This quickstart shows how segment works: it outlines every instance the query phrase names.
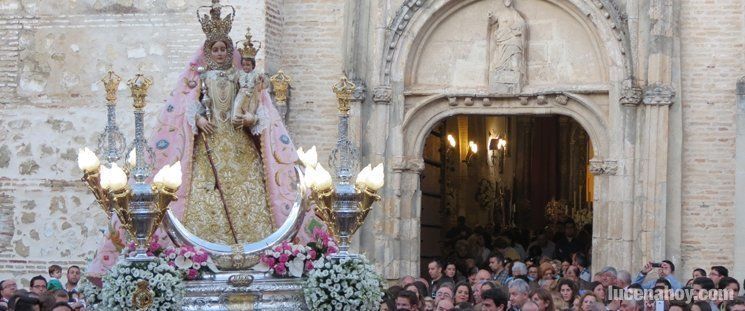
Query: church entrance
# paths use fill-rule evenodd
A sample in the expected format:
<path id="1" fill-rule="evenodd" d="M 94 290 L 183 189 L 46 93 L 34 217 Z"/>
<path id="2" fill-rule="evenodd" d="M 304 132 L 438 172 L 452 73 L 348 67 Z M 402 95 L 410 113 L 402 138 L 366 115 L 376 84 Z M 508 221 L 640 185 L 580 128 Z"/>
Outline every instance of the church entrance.
<path id="1" fill-rule="evenodd" d="M 420 267 L 422 275 L 427 275 L 426 266 L 432 259 L 440 259 L 463 266 L 487 267 L 489 251 L 499 250 L 510 261 L 531 261 L 536 265 L 545 257 L 571 262 L 573 252 L 591 254 L 593 191 L 594 176 L 590 170 L 590 161 L 594 156 L 592 143 L 586 130 L 571 117 L 554 114 L 533 115 L 458 115 L 445 118 L 434 126 L 425 139 L 423 152 L 424 168 L 420 175 L 421 203 Z M 565 236 L 571 236 L 576 242 L 567 244 Z"/>

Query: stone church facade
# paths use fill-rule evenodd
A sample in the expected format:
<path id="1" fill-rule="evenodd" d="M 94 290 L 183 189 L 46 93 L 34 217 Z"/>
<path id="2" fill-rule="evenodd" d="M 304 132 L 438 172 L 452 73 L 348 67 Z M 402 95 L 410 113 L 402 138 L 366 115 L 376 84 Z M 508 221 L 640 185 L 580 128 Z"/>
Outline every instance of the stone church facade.
<path id="1" fill-rule="evenodd" d="M 330 87 L 344 73 L 360 85 L 353 106 L 352 133 L 362 152 L 362 163 L 384 161 L 388 170 L 383 202 L 374 210 L 355 240 L 355 246 L 374 260 L 387 279 L 418 272 L 421 207 L 420 175 L 425 166 L 422 157 L 425 136 L 438 121 L 453 115 L 557 114 L 571 117 L 584 127 L 595 148 L 590 164 L 594 179 L 593 260 L 595 267 L 610 265 L 634 271 L 646 261 L 673 260 L 681 277 L 696 267 L 733 266 L 736 278 L 745 277 L 745 240 L 735 238 L 745 218 L 745 131 L 745 93 L 745 85 L 736 85 L 745 72 L 745 2 L 738 0 L 506 0 L 402 0 L 382 1 L 324 0 L 312 1 L 276 0 L 222 1 L 238 11 L 232 38 L 241 38 L 248 25 L 265 46 L 259 54 L 259 67 L 271 74 L 281 69 L 293 78 L 287 122 L 297 146 L 318 145 L 322 158 L 328 155 L 336 140 L 337 105 Z M 65 1 L 11 0 L 0 4 L 0 134 L 0 278 L 42 274 L 50 263 L 81 264 L 93 253 L 106 219 L 81 181 L 75 160 L 78 146 L 93 146 L 105 123 L 103 89 L 98 81 L 110 67 L 127 79 L 140 71 L 155 78 L 146 117 L 153 120 L 190 56 L 201 46 L 202 34 L 192 11 L 209 0 L 101 0 Z M 132 133 L 131 102 L 122 86 L 117 115 L 124 133 Z"/>

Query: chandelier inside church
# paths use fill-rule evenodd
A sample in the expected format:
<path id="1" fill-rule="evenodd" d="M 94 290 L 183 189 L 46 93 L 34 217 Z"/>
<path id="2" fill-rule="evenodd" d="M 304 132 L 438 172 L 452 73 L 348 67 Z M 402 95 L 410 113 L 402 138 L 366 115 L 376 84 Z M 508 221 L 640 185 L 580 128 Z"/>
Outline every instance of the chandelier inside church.
<path id="1" fill-rule="evenodd" d="M 161 222 L 170 203 L 178 198 L 175 194 L 180 186 L 182 180 L 180 162 L 165 166 L 157 172 L 150 183 L 145 182 L 150 175 L 152 165 L 146 159 L 153 159 L 152 151 L 147 145 L 144 135 L 144 114 L 147 92 L 153 82 L 139 73 L 127 83 L 132 94 L 135 119 L 135 135 L 133 145 L 125 163 L 121 166 L 116 163 L 124 153 L 124 140 L 115 123 L 115 112 L 116 92 L 121 79 L 111 71 L 103 80 L 107 94 L 108 122 L 98 146 L 105 146 L 106 163 L 100 163 L 99 157 L 87 147 L 78 151 L 78 166 L 83 172 L 83 180 L 94 195 L 100 207 L 104 210 L 111 221 L 113 212 L 128 235 L 136 241 L 136 253 L 126 259 L 133 261 L 147 261 L 155 259 L 147 254 L 150 239 Z M 99 154 L 105 148 L 99 147 Z"/>
<path id="2" fill-rule="evenodd" d="M 381 199 L 377 191 L 384 185 L 384 168 L 382 163 L 373 168 L 371 164 L 362 169 L 357 175 L 356 179 L 352 183 L 352 173 L 358 162 L 358 151 L 350 140 L 348 135 L 350 102 L 356 86 L 344 76 L 341 81 L 333 86 L 333 90 L 337 97 L 339 113 L 338 138 L 336 146 L 332 152 L 330 159 L 330 167 L 335 168 L 336 182 L 332 180 L 331 174 L 317 161 L 317 155 L 315 145 L 306 152 L 301 147 L 298 151 L 298 155 L 305 168 L 304 175 L 300 177 L 302 185 L 310 190 L 311 198 L 316 205 L 315 214 L 324 221 L 331 232 L 337 239 L 339 243 L 339 253 L 335 254 L 335 258 L 356 257 L 349 253 L 350 239 L 361 226 L 371 209 L 373 203 Z"/>

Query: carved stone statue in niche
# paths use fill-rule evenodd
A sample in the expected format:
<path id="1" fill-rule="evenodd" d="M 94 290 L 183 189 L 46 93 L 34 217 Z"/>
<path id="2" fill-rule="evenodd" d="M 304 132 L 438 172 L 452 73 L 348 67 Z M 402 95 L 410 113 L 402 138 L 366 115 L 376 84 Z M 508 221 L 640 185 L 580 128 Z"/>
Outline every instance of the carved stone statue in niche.
<path id="1" fill-rule="evenodd" d="M 527 29 L 527 25 L 524 19 L 521 15 L 512 5 L 512 0 L 503 0 L 505 8 L 494 13 L 489 11 L 488 20 L 489 60 L 489 82 L 491 91 L 498 93 L 515 94 L 521 92 L 526 76 L 526 64 L 525 57 Z"/>

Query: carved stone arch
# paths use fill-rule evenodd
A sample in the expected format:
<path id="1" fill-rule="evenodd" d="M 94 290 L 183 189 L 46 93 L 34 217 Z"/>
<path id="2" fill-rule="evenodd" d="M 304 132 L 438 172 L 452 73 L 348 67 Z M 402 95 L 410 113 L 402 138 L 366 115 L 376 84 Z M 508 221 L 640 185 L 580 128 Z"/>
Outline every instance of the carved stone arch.
<path id="1" fill-rule="evenodd" d="M 405 72 L 406 62 L 409 57 L 413 46 L 422 34 L 426 33 L 426 29 L 431 29 L 432 21 L 438 18 L 453 6 L 461 6 L 465 4 L 481 0 L 407 0 L 402 3 L 388 28 L 389 32 L 386 37 L 384 47 L 383 60 L 380 73 L 382 85 L 391 85 L 393 81 L 401 81 L 403 77 L 397 76 Z M 613 4 L 610 0 L 545 0 L 557 5 L 570 9 L 586 17 L 592 25 L 591 29 L 601 42 L 609 61 L 608 65 L 617 67 L 621 70 L 610 72 L 611 81 L 633 80 L 635 76 L 629 36 L 627 24 L 623 14 Z"/>
<path id="2" fill-rule="evenodd" d="M 608 119 L 586 98 L 576 94 L 562 94 L 540 96 L 547 104 L 539 104 L 539 97 L 512 98 L 508 97 L 497 98 L 488 96 L 480 97 L 475 97 L 471 95 L 449 95 L 445 94 L 430 97 L 414 109 L 407 112 L 401 126 L 403 134 L 402 146 L 404 157 L 421 157 L 424 147 L 424 143 L 428 133 L 437 123 L 448 117 L 458 115 L 486 115 L 555 114 L 571 117 L 579 123 L 585 130 L 593 143 L 596 158 L 609 158 L 609 150 Z M 465 102 L 478 103 L 466 106 Z M 489 106 L 484 106 L 483 102 L 488 102 Z"/>

